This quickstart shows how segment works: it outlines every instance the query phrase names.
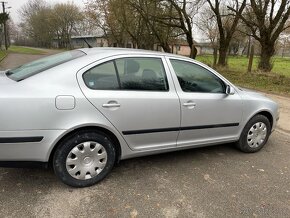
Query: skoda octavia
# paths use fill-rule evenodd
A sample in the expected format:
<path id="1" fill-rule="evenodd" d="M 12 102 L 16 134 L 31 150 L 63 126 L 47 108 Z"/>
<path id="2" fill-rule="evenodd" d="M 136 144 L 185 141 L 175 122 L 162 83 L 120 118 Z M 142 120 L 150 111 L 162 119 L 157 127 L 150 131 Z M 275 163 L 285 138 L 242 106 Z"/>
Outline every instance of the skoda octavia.
<path id="1" fill-rule="evenodd" d="M 238 88 L 211 68 L 196 61 L 185 57 L 163 53 L 139 50 L 104 48 L 89 48 L 65 52 L 37 60 L 14 69 L 0 72 L 0 166 L 24 166 L 28 164 L 51 165 L 59 179 L 67 185 L 78 187 L 90 186 L 102 180 L 112 169 L 115 163 L 124 159 L 170 151 L 233 142 L 244 152 L 257 152 L 265 145 L 279 118 L 278 107 L 276 103 L 260 94 Z"/>

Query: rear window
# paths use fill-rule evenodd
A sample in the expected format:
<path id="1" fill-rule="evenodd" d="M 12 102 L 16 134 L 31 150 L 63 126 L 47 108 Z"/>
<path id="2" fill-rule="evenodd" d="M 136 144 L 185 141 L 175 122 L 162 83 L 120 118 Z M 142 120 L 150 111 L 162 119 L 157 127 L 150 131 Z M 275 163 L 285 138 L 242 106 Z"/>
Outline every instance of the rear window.
<path id="1" fill-rule="evenodd" d="M 12 69 L 6 72 L 6 75 L 11 79 L 16 81 L 20 81 L 39 73 L 69 61 L 86 55 L 84 52 L 77 50 L 72 50 L 74 51 L 69 51 L 50 56 L 43 58 L 37 60 L 23 65 L 14 69 Z"/>

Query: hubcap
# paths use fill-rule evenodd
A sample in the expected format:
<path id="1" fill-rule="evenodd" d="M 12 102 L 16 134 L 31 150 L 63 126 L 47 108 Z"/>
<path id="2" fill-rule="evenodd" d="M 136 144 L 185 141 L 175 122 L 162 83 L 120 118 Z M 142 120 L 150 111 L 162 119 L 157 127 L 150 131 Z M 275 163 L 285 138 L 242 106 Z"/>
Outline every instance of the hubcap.
<path id="1" fill-rule="evenodd" d="M 69 174 L 73 177 L 80 180 L 85 180 L 90 179 L 96 176 L 103 170 L 106 165 L 107 161 L 107 153 L 104 147 L 100 144 L 96 142 L 90 141 L 89 142 L 85 142 L 78 145 L 73 148 L 68 155 L 66 159 L 66 168 Z"/>
<path id="2" fill-rule="evenodd" d="M 248 145 L 252 148 L 256 148 L 263 144 L 266 138 L 267 134 L 267 129 L 266 125 L 262 122 L 257 122 L 251 127 L 248 133 L 247 138 Z"/>

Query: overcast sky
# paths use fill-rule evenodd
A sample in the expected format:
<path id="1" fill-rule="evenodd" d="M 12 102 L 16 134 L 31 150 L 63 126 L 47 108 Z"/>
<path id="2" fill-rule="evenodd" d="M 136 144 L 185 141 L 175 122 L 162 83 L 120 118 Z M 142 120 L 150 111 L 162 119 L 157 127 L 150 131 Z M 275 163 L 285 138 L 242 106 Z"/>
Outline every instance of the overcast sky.
<path id="1" fill-rule="evenodd" d="M 11 8 L 6 11 L 9 12 L 11 17 L 15 23 L 17 23 L 21 22 L 21 18 L 19 15 L 18 11 L 23 5 L 29 1 L 30 0 L 7 0 L 5 1 L 9 3 L 6 4 L 6 8 L 11 7 Z M 47 0 L 47 2 L 52 3 L 61 3 L 72 2 L 82 7 L 84 6 L 84 0 L 51 0 Z M 1 13 L 2 11 L 2 6 L 1 8 Z"/>

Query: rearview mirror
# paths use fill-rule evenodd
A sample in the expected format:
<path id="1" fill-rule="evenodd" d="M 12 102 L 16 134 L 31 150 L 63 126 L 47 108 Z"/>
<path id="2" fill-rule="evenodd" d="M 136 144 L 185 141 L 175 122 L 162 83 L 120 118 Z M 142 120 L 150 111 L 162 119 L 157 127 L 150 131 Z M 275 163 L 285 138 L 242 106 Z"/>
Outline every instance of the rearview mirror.
<path id="1" fill-rule="evenodd" d="M 227 95 L 231 95 L 235 94 L 235 92 L 234 88 L 229 85 L 227 85 L 226 88 L 226 93 Z"/>

